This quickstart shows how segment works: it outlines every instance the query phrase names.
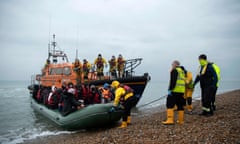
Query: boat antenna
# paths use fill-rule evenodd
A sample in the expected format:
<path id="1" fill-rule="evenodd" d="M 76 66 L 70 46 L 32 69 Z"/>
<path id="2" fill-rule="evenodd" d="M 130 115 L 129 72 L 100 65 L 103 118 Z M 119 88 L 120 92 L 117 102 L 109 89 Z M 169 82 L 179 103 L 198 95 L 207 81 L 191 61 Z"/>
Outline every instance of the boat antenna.
<path id="1" fill-rule="evenodd" d="M 53 53 L 52 51 L 53 55 L 52 53 L 53 57 L 53 63 L 57 63 L 56 49 L 56 46 L 57 44 L 55 40 L 55 34 L 53 34 L 53 40 L 52 44 L 53 48 Z"/>
<path id="2" fill-rule="evenodd" d="M 76 49 L 76 59 L 78 59 L 78 49 Z"/>
<path id="3" fill-rule="evenodd" d="M 50 50 L 50 41 L 48 44 L 48 60 L 49 60 L 51 55 Z"/>
<path id="4" fill-rule="evenodd" d="M 51 35 L 51 15 L 50 13 L 49 20 L 49 27 L 48 40 L 48 60 L 50 60 L 51 54 L 50 50 L 51 46 L 51 39 L 50 41 L 51 37 L 50 39 Z"/>

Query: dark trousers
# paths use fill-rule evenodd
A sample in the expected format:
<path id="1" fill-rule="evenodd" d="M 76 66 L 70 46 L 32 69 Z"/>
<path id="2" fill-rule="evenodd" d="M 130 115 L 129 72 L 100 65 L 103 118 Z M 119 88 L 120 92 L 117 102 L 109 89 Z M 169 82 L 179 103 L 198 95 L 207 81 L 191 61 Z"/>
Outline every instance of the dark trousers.
<path id="1" fill-rule="evenodd" d="M 215 93 L 214 95 L 215 91 L 215 87 L 205 87 L 201 89 L 202 97 L 202 103 L 203 111 L 210 112 L 212 112 L 212 109 L 211 104 L 214 98 L 214 102 L 215 101 L 214 97 Z"/>
<path id="2" fill-rule="evenodd" d="M 170 109 L 174 108 L 175 105 L 177 105 L 177 110 L 184 110 L 184 107 L 183 107 L 185 104 L 186 103 L 184 97 L 184 93 L 178 93 L 172 92 L 172 94 L 167 96 L 167 101 L 166 105 L 168 109 Z"/>
<path id="3" fill-rule="evenodd" d="M 131 115 L 131 111 L 132 107 L 134 107 L 136 105 L 137 99 L 135 96 L 132 96 L 128 98 L 123 104 L 124 108 L 123 117 L 122 116 L 123 121 L 127 121 L 127 117 Z"/>
<path id="4" fill-rule="evenodd" d="M 215 102 L 216 96 L 217 91 L 218 87 L 215 87 L 213 91 L 213 94 L 211 102 L 211 106 L 214 111 L 216 108 Z"/>

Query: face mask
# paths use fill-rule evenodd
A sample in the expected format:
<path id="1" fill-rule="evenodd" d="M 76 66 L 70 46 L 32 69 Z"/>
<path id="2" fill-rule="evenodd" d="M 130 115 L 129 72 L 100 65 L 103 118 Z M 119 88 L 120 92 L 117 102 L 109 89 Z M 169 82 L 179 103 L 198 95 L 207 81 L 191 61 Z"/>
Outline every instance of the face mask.
<path id="1" fill-rule="evenodd" d="M 201 66 L 203 66 L 207 64 L 207 61 L 202 59 L 200 59 L 199 62 Z"/>

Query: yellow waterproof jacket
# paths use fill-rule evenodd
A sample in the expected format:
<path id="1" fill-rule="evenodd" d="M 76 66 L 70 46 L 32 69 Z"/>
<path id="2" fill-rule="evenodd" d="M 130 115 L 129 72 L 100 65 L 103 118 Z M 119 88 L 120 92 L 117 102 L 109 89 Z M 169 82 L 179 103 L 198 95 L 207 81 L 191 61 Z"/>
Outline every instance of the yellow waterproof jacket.
<path id="1" fill-rule="evenodd" d="M 217 75 L 217 80 L 218 78 L 217 83 L 217 85 L 215 86 L 219 87 L 219 82 L 221 78 L 220 74 L 220 70 L 219 66 L 214 63 L 212 65 Z"/>
<path id="2" fill-rule="evenodd" d="M 126 63 L 125 59 L 121 58 L 118 58 L 117 61 L 117 67 L 119 71 L 123 70 L 125 65 L 125 61 Z"/>
<path id="3" fill-rule="evenodd" d="M 193 82 L 192 73 L 188 71 L 186 75 L 185 80 L 186 88 L 189 89 L 193 89 Z"/>
<path id="4" fill-rule="evenodd" d="M 74 64 L 73 70 L 75 71 L 77 75 L 80 75 L 82 71 L 82 64 L 78 61 L 77 60 Z"/>
<path id="5" fill-rule="evenodd" d="M 113 72 L 115 69 L 116 71 L 117 65 L 117 60 L 115 59 L 111 59 L 110 61 L 109 59 L 110 70 L 108 71 Z"/>
<path id="6" fill-rule="evenodd" d="M 125 101 L 126 100 L 130 97 L 133 96 L 133 92 L 126 93 L 126 90 L 124 88 L 120 87 L 116 89 L 115 93 L 115 97 L 113 105 L 116 106 L 119 104 L 121 96 L 122 97 L 123 95 Z"/>
<path id="7" fill-rule="evenodd" d="M 105 59 L 103 58 L 100 59 L 96 58 L 94 62 L 94 65 L 98 65 L 99 64 L 103 66 L 105 64 L 106 66 L 107 63 Z"/>
<path id="8" fill-rule="evenodd" d="M 192 73 L 188 71 L 186 75 L 185 80 L 186 85 L 184 98 L 191 97 L 192 97 L 193 89 L 193 84 Z"/>

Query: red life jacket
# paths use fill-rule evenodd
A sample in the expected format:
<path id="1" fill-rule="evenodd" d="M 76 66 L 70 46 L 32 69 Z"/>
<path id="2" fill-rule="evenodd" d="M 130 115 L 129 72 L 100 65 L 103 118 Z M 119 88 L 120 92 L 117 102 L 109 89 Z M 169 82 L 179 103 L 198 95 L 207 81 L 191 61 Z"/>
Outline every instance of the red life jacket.
<path id="1" fill-rule="evenodd" d="M 98 58 L 96 63 L 97 67 L 98 68 L 104 67 L 103 66 L 103 59 L 102 58 Z"/>
<path id="2" fill-rule="evenodd" d="M 123 87 L 126 92 L 126 94 L 131 93 L 129 92 L 134 92 L 134 90 L 130 87 L 126 85 L 123 85 Z"/>
<path id="3" fill-rule="evenodd" d="M 93 95 L 92 93 L 93 99 L 93 103 L 100 103 L 101 102 L 99 97 L 100 97 L 98 93 L 94 93 Z"/>
<path id="4" fill-rule="evenodd" d="M 121 85 L 122 89 L 123 87 L 126 92 L 124 96 L 123 94 L 120 98 L 120 102 L 122 105 L 125 101 L 125 97 L 127 94 L 132 92 L 133 94 L 134 90 L 132 88 L 127 85 Z"/>
<path id="5" fill-rule="evenodd" d="M 41 100 L 41 96 L 40 93 L 41 89 L 39 89 L 37 93 L 37 94 L 36 98 L 38 102 L 39 101 Z"/>
<path id="6" fill-rule="evenodd" d="M 120 65 L 124 64 L 125 60 L 124 62 L 123 58 L 118 58 L 117 63 L 118 61 L 119 66 Z"/>
<path id="7" fill-rule="evenodd" d="M 111 59 L 109 63 L 111 64 L 109 65 L 113 67 L 116 66 L 116 62 L 115 59 Z"/>
<path id="8" fill-rule="evenodd" d="M 76 100 L 79 100 L 78 91 L 76 87 L 74 88 L 75 90 L 75 92 L 74 96 Z"/>
<path id="9" fill-rule="evenodd" d="M 82 96 L 84 100 L 85 99 L 89 96 L 89 88 L 87 86 L 83 85 L 81 85 Z"/>
<path id="10" fill-rule="evenodd" d="M 83 66 L 83 70 L 84 72 L 88 72 L 89 70 L 89 68 L 87 66 L 88 63 L 84 63 Z"/>
<path id="11" fill-rule="evenodd" d="M 52 92 L 51 92 L 48 97 L 48 105 L 54 106 L 52 105 L 56 104 L 54 102 L 54 94 L 56 93 Z"/>

